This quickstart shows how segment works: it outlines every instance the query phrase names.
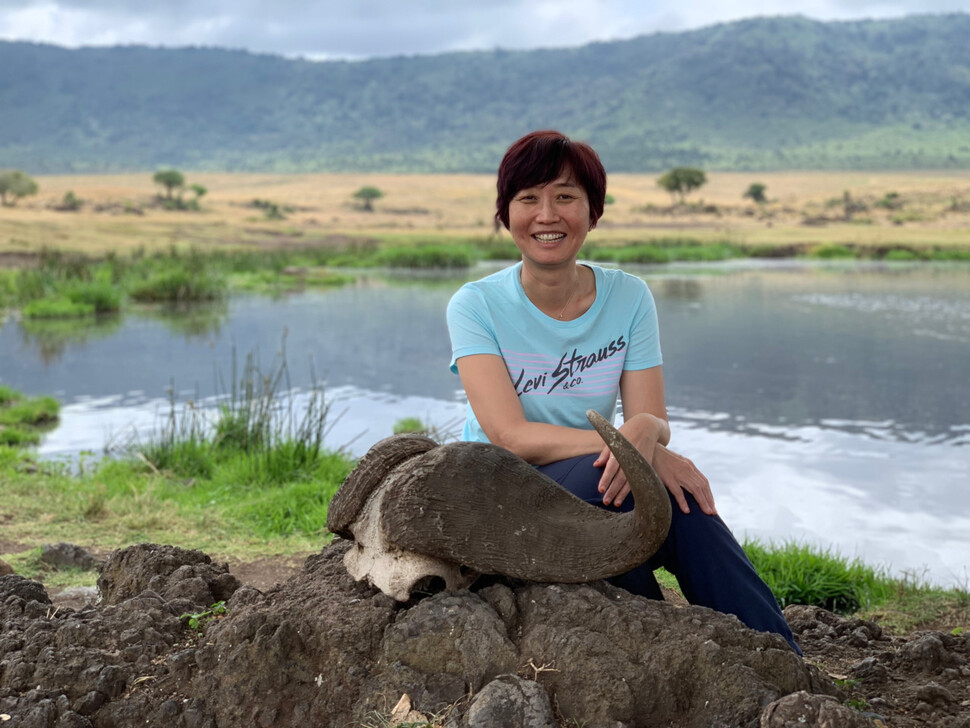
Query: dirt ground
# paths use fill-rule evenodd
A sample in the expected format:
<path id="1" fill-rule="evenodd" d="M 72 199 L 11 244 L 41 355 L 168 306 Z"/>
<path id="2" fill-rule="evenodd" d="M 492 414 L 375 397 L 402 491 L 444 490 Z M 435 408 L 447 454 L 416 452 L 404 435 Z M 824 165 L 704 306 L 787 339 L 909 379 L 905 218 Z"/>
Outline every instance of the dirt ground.
<path id="1" fill-rule="evenodd" d="M 922 726 L 952 726 L 956 728 L 970 728 L 970 634 L 940 624 L 938 631 L 919 631 L 904 635 L 892 633 L 875 622 L 837 616 L 820 608 L 792 606 L 784 612 L 805 653 L 805 659 L 818 667 L 843 689 L 846 704 L 873 715 L 873 725 L 903 728 Z M 309 553 L 241 561 L 229 561 L 230 571 L 244 584 L 266 591 L 296 575 Z M 62 596 L 52 588 L 50 595 L 55 605 L 77 609 L 84 605 L 85 597 L 73 590 Z M 26 549 L 27 545 L 0 540 L 0 553 L 9 555 Z M 684 604 L 680 595 L 668 594 L 668 601 Z M 92 549 L 95 557 L 104 558 L 108 554 Z M 93 597 L 89 588 L 86 599 Z"/>

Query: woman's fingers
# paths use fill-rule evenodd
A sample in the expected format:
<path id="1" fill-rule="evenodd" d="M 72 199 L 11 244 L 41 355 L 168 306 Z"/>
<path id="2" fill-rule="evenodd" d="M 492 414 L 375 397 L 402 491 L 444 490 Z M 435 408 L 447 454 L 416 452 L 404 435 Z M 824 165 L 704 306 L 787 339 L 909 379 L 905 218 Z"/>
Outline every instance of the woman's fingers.
<path id="1" fill-rule="evenodd" d="M 677 502 L 681 509 L 685 514 L 690 512 L 684 493 L 685 489 L 694 497 L 702 511 L 708 515 L 716 515 L 717 511 L 708 480 L 689 459 L 664 448 L 662 458 L 656 463 L 660 477 Z"/>
<path id="2" fill-rule="evenodd" d="M 603 473 L 598 485 L 598 491 L 603 494 L 603 501 L 604 505 L 620 506 L 630 491 L 629 485 L 617 461 L 606 447 L 594 463 L 595 467 L 603 467 Z"/>
<path id="3" fill-rule="evenodd" d="M 671 494 L 672 494 L 680 509 L 685 514 L 689 514 L 690 512 L 688 504 L 684 495 L 683 489 L 675 483 L 670 483 L 667 487 Z"/>

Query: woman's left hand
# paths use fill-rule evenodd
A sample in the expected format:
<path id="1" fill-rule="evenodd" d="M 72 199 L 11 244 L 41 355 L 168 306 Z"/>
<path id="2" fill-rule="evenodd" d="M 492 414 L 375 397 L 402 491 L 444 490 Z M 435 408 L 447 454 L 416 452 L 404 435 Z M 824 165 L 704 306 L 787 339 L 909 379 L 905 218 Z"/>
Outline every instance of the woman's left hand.
<path id="1" fill-rule="evenodd" d="M 708 480 L 694 464 L 691 460 L 672 451 L 659 444 L 655 449 L 652 465 L 665 486 L 674 497 L 683 513 L 688 514 L 690 511 L 684 493 L 688 492 L 694 497 L 703 512 L 708 515 L 718 515 Z"/>

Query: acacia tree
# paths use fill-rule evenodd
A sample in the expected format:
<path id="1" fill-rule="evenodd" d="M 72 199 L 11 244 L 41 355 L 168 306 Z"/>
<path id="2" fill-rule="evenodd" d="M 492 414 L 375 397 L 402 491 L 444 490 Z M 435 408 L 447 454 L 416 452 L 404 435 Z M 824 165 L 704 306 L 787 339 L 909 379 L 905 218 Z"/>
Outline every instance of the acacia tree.
<path id="1" fill-rule="evenodd" d="M 671 194 L 672 199 L 677 195 L 680 205 L 684 203 L 687 194 L 705 184 L 707 180 L 705 172 L 699 168 L 681 167 L 675 167 L 657 179 L 657 184 Z"/>
<path id="2" fill-rule="evenodd" d="M 166 188 L 166 200 L 173 200 L 172 196 L 173 190 L 184 186 L 185 182 L 183 174 L 177 170 L 173 169 L 167 169 L 156 172 L 152 180 L 156 183 Z"/>
<path id="3" fill-rule="evenodd" d="M 380 189 L 372 186 L 365 186 L 356 191 L 353 195 L 353 199 L 358 199 L 362 201 L 363 209 L 369 212 L 373 212 L 373 201 L 382 198 L 384 195 Z"/>
<path id="4" fill-rule="evenodd" d="M 762 204 L 767 201 L 766 192 L 766 185 L 762 183 L 751 183 L 747 189 L 743 194 L 743 198 L 750 198 L 754 203 Z"/>
<path id="5" fill-rule="evenodd" d="M 20 198 L 36 194 L 39 190 L 36 182 L 31 176 L 20 170 L 1 170 L 0 175 L 0 202 L 5 206 L 13 206 Z M 11 198 L 9 202 L 7 198 L 9 194 Z"/>

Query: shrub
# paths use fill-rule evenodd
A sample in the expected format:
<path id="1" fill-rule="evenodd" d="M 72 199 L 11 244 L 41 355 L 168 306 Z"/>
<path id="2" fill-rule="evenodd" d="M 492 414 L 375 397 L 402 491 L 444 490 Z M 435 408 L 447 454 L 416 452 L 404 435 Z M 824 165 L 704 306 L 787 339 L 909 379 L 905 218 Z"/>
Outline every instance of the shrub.
<path id="1" fill-rule="evenodd" d="M 843 245 L 830 243 L 818 246 L 811 250 L 810 256 L 824 259 L 855 258 L 855 252 L 851 249 Z"/>
<path id="2" fill-rule="evenodd" d="M 38 444 L 40 437 L 36 432 L 27 430 L 14 426 L 0 426 L 0 445 L 10 447 L 20 447 Z"/>
<path id="3" fill-rule="evenodd" d="M 374 258 L 374 264 L 395 268 L 469 268 L 475 261 L 475 256 L 472 250 L 466 246 L 448 245 L 428 245 L 415 247 L 399 247 L 389 248 L 379 251 Z"/>
<path id="4" fill-rule="evenodd" d="M 177 302 L 214 300 L 223 296 L 226 288 L 225 280 L 202 267 L 193 268 L 188 266 L 178 267 L 152 274 L 147 279 L 132 286 L 128 294 L 135 300 L 141 302 Z"/>
<path id="5" fill-rule="evenodd" d="M 101 281 L 76 283 L 67 290 L 67 297 L 76 304 L 88 304 L 94 307 L 96 313 L 116 312 L 120 309 L 122 295 L 120 291 L 109 283 Z"/>

